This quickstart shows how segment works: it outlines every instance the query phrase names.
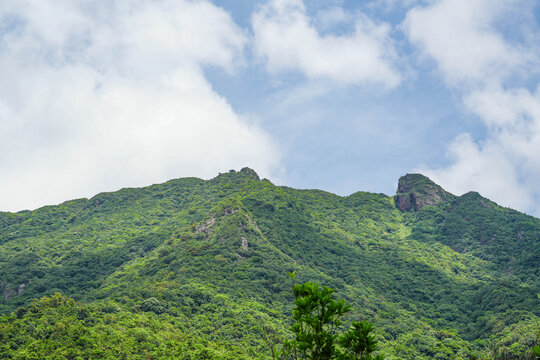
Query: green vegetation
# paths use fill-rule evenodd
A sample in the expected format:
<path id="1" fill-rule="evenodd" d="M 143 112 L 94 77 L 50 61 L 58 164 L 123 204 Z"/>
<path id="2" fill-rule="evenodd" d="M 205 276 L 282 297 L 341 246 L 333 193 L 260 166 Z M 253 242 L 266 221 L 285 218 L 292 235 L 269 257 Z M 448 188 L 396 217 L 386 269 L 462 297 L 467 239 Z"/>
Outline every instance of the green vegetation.
<path id="1" fill-rule="evenodd" d="M 296 271 L 299 283 L 314 282 L 333 288 L 336 298 L 344 299 L 355 310 L 342 314 L 343 325 L 367 320 L 376 326 L 373 335 L 386 359 L 449 359 L 490 358 L 531 359 L 540 326 L 540 261 L 540 220 L 499 206 L 473 192 L 459 197 L 444 192 L 431 182 L 415 175 L 413 187 L 402 184 L 400 196 L 414 192 L 415 204 L 424 204 L 417 210 L 400 211 L 390 196 L 360 192 L 344 197 L 316 190 L 300 190 L 275 186 L 246 168 L 205 181 L 189 177 L 139 189 L 128 189 L 18 213 L 0 213 L 0 315 L 0 358 L 55 358 L 86 358 L 271 359 L 267 338 L 294 338 L 291 323 L 294 297 L 289 290 L 287 272 Z"/>
<path id="2" fill-rule="evenodd" d="M 144 313 L 128 312 L 111 303 L 100 306 L 83 305 L 57 294 L 33 301 L 29 306 L 17 310 L 14 315 L 4 318 L 0 325 L 0 353 L 2 359 L 166 359 L 174 358 L 185 359 L 249 359 L 252 357 L 238 346 L 211 341 L 179 331 L 173 322 L 158 318 L 151 314 Z"/>
<path id="3" fill-rule="evenodd" d="M 293 335 L 293 339 L 284 341 L 279 349 L 270 342 L 272 353 L 275 359 L 300 359 L 323 360 L 337 359 L 344 360 L 384 360 L 383 355 L 371 356 L 373 352 L 377 350 L 377 342 L 371 334 L 373 330 L 373 325 L 365 321 L 352 323 L 349 330 L 340 335 L 338 332 L 342 324 L 342 317 L 351 310 L 350 305 L 346 304 L 344 300 L 334 300 L 332 294 L 334 290 L 327 287 L 320 289 L 317 283 L 308 282 L 306 283 L 293 285 L 293 292 L 295 296 L 295 306 L 292 311 L 293 321 L 291 328 Z M 289 274 L 294 281 L 295 273 Z"/>

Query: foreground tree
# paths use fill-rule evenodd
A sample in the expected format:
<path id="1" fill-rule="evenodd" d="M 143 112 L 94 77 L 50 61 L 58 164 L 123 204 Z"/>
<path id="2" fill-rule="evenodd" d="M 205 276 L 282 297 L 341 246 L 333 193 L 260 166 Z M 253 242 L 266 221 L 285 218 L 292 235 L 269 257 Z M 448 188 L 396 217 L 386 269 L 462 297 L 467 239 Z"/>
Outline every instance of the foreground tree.
<path id="1" fill-rule="evenodd" d="M 353 322 L 349 330 L 339 337 L 338 341 L 344 350 L 344 353 L 340 359 L 380 360 L 385 358 L 381 355 L 372 356 L 371 354 L 377 350 L 377 342 L 371 333 L 373 330 L 373 324 L 365 321 Z"/>
<path id="2" fill-rule="evenodd" d="M 271 346 L 274 359 L 301 359 L 324 360 L 334 359 L 347 360 L 357 359 L 362 360 L 384 360 L 382 355 L 373 356 L 372 354 L 377 348 L 377 342 L 372 335 L 373 325 L 365 321 L 352 323 L 348 331 L 340 334 L 339 331 L 342 324 L 341 317 L 352 309 L 344 300 L 334 299 L 332 295 L 335 290 L 324 286 L 320 288 L 318 284 L 311 282 L 300 284 L 294 284 L 295 272 L 289 274 L 293 280 L 293 292 L 295 296 L 295 306 L 292 312 L 293 323 L 291 329 L 294 335 L 293 339 L 285 341 L 281 346 Z"/>

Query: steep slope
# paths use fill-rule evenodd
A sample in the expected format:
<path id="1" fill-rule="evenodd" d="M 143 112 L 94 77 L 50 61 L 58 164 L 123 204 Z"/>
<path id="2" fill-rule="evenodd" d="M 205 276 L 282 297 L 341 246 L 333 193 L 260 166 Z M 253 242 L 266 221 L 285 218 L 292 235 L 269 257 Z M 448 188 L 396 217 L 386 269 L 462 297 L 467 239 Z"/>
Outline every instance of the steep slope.
<path id="1" fill-rule="evenodd" d="M 498 331 L 505 325 L 509 325 L 519 319 L 526 317 L 523 313 L 524 308 L 538 316 L 538 301 L 534 296 L 540 287 L 539 265 L 540 259 L 540 228 L 538 219 L 498 205 L 475 192 L 470 192 L 458 197 L 448 193 L 420 174 L 411 174 L 400 178 L 397 197 L 400 197 L 400 189 L 406 189 L 426 205 L 413 209 L 403 209 L 406 220 L 411 229 L 411 237 L 430 245 L 441 244 L 448 246 L 457 253 L 467 255 L 483 261 L 484 267 L 483 273 L 490 277 L 490 281 L 470 294 L 473 304 L 467 303 L 466 307 L 471 309 L 470 316 L 467 320 L 466 326 L 460 333 L 471 339 L 485 337 L 489 332 Z"/>
<path id="2" fill-rule="evenodd" d="M 253 358 L 269 356 L 264 338 L 268 331 L 286 335 L 292 298 L 287 272 L 295 270 L 300 281 L 312 280 L 337 289 L 337 296 L 345 298 L 356 309 L 348 318 L 374 321 L 384 350 L 390 359 L 456 359 L 499 342 L 518 354 L 533 342 L 539 314 L 538 257 L 540 220 L 501 207 L 475 194 L 455 197 L 418 173 L 402 177 L 396 197 L 360 192 L 344 198 L 318 190 L 299 190 L 276 186 L 259 178 L 253 170 L 245 168 L 238 172 L 228 172 L 211 180 L 181 179 L 141 189 L 128 189 L 27 212 L 0 214 L 0 272 L 1 306 L 5 314 L 29 303 L 32 299 L 58 292 L 89 304 L 97 322 L 129 323 L 133 332 L 144 330 L 153 341 L 133 347 L 136 354 L 147 354 L 153 358 L 206 358 Z M 34 304 L 0 320 L 0 329 L 16 329 L 23 322 L 41 321 L 31 317 Z M 97 339 L 102 333 L 84 323 L 76 325 Z M 23 342 L 16 331 L 6 332 L 10 342 Z M 181 352 L 172 352 L 182 341 L 189 342 Z M 52 311 L 60 322 L 64 312 Z M 29 350 L 20 346 L 10 354 Z M 175 346 L 160 346 L 172 340 Z"/>

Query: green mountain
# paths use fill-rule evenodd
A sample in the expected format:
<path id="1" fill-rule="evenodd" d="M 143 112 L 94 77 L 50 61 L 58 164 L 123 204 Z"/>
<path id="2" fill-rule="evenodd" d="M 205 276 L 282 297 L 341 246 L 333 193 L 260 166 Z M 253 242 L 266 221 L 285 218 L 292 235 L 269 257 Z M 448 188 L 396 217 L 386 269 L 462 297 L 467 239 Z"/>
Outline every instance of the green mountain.
<path id="1" fill-rule="evenodd" d="M 318 190 L 301 190 L 276 186 L 247 168 L 219 175 L 208 181 L 189 177 L 138 189 L 127 189 L 17 213 L 0 213 L 0 315 L 0 359 L 269 359 L 268 341 L 289 336 L 290 315 L 293 299 L 288 272 L 296 271 L 297 282 L 312 281 L 337 289 L 336 294 L 354 307 L 344 323 L 364 319 L 374 323 L 382 352 L 390 359 L 534 359 L 532 352 L 540 327 L 540 219 L 500 206 L 476 193 L 454 196 L 420 174 L 409 174 L 400 179 L 396 196 L 360 192 L 344 197 Z"/>

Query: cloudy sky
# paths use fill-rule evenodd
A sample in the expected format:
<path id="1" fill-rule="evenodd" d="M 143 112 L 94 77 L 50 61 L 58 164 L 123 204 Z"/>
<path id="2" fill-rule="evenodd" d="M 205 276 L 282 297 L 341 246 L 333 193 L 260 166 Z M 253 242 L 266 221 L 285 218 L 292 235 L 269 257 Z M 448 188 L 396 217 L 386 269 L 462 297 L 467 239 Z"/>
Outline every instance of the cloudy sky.
<path id="1" fill-rule="evenodd" d="M 540 2 L 533 0 L 269 0 L 259 1 L 229 0 L 1 0 L 0 11 L 0 210 L 16 211 L 133 186 L 142 186 L 184 176 L 211 178 L 220 172 L 249 166 L 276 183 L 301 188 L 318 188 L 344 195 L 360 190 L 394 194 L 398 177 L 408 172 L 423 172 L 455 195 L 474 190 L 502 204 L 540 217 Z"/>

